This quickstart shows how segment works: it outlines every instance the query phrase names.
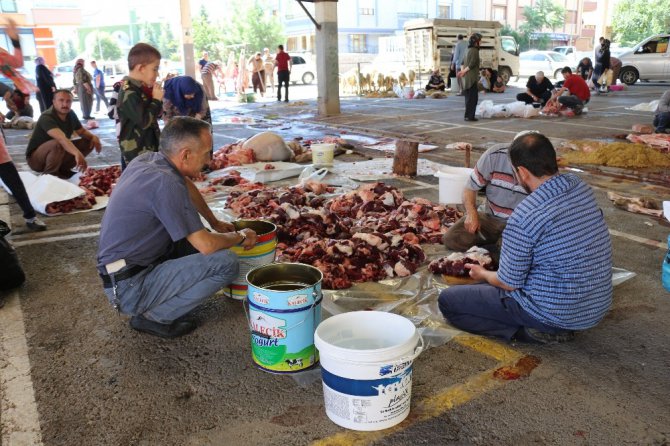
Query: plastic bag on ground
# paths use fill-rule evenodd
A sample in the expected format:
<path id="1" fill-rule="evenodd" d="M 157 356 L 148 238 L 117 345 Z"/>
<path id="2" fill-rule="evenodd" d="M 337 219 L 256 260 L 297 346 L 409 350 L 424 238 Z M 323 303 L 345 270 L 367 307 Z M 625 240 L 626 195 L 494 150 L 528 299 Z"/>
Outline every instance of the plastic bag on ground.
<path id="1" fill-rule="evenodd" d="M 493 101 L 489 100 L 482 101 L 477 107 L 475 114 L 483 118 L 489 118 L 493 117 L 494 111 L 494 106 Z"/>

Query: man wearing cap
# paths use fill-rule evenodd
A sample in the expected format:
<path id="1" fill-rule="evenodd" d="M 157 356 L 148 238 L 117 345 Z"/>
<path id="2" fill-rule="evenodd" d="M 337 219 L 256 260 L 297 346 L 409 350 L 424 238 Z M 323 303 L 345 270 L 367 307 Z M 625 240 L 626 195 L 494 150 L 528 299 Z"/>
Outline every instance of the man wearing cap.
<path id="1" fill-rule="evenodd" d="M 508 151 L 517 181 L 530 193 L 511 214 L 504 232 L 498 271 L 489 271 L 477 264 L 466 264 L 471 278 L 485 283 L 449 287 L 440 293 L 439 308 L 451 325 L 469 332 L 511 340 L 540 343 L 562 342 L 572 339 L 574 332 L 589 329 L 597 325 L 607 314 L 612 302 L 612 256 L 610 235 L 602 213 L 589 186 L 573 173 L 559 174 L 555 150 L 548 138 L 540 134 L 527 134 L 516 139 Z"/>
<path id="2" fill-rule="evenodd" d="M 527 195 L 526 190 L 520 185 L 515 176 L 509 157 L 507 144 L 497 144 L 486 151 L 479 159 L 472 173 L 463 193 L 463 202 L 466 213 L 462 218 L 449 228 L 443 239 L 445 246 L 449 249 L 455 251 L 465 251 L 474 245 L 491 247 L 498 243 L 508 219 L 516 207 Z M 485 190 L 486 202 L 483 211 L 477 211 L 477 195 L 480 190 Z M 518 134 L 515 139 L 529 133 L 538 133 L 534 131 L 523 131 Z"/>
<path id="3" fill-rule="evenodd" d="M 251 66 L 253 90 L 255 94 L 259 90 L 262 98 L 265 91 L 265 65 L 260 52 L 258 52 L 248 60 L 248 64 Z"/>
<path id="4" fill-rule="evenodd" d="M 480 63 L 479 49 L 482 37 L 479 33 L 475 33 L 470 36 L 467 52 L 461 69 L 457 74 L 457 78 L 463 78 L 463 93 L 465 97 L 465 113 L 464 117 L 465 121 L 479 121 L 475 116 L 476 107 L 478 100 L 478 87 Z"/>

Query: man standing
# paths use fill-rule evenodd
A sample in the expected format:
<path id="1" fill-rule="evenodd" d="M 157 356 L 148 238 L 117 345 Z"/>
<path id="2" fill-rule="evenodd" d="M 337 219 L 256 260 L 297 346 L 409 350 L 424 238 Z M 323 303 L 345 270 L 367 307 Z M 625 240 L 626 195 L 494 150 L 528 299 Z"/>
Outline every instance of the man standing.
<path id="1" fill-rule="evenodd" d="M 653 124 L 655 128 L 655 133 L 667 133 L 670 129 L 670 90 L 666 90 L 659 101 L 654 119 Z"/>
<path id="2" fill-rule="evenodd" d="M 454 48 L 452 59 L 452 68 L 456 74 L 459 72 L 463 63 L 467 50 L 467 42 L 464 41 L 464 37 L 461 33 L 457 37 L 457 42 Z M 459 88 L 458 96 L 463 94 L 463 83 L 462 78 L 458 77 L 457 80 Z"/>
<path id="3" fill-rule="evenodd" d="M 555 151 L 548 138 L 539 134 L 527 134 L 515 140 L 509 150 L 510 159 L 519 181 L 531 194 L 519 204 L 510 218 L 504 231 L 499 271 L 487 271 L 479 265 L 466 265 L 470 270 L 470 277 L 486 284 L 451 287 L 441 292 L 439 299 L 440 310 L 451 324 L 465 331 L 507 339 L 543 343 L 564 341 L 572 338 L 574 331 L 592 328 L 602 320 L 611 306 L 612 296 L 611 268 L 612 264 L 611 242 L 607 226 L 591 190 L 579 177 L 573 174 L 559 174 Z"/>
<path id="4" fill-rule="evenodd" d="M 198 63 L 200 68 L 200 70 L 202 70 L 208 62 L 208 52 L 206 51 L 205 50 L 202 54 L 202 58 L 200 59 Z"/>
<path id="5" fill-rule="evenodd" d="M 69 90 L 61 89 L 54 93 L 53 106 L 45 111 L 39 118 L 29 141 L 26 152 L 27 162 L 30 168 L 37 172 L 54 175 L 65 179 L 70 178 L 74 173 L 74 168 L 82 172 L 86 170 L 87 166 L 85 157 L 95 148 L 98 154 L 101 150 L 101 143 L 98 137 L 83 128 L 75 113 L 71 110 L 73 95 Z M 81 138 L 75 141 L 69 140 L 73 133 L 77 133 Z"/>
<path id="6" fill-rule="evenodd" d="M 288 93 L 290 78 L 290 72 L 292 68 L 292 60 L 288 53 L 284 52 L 284 48 L 282 44 L 277 47 L 278 51 L 275 58 L 275 66 L 277 67 L 278 85 L 277 101 L 281 101 L 281 92 L 282 82 L 285 86 L 285 96 L 284 101 L 288 103 Z"/>
<path id="7" fill-rule="evenodd" d="M 97 265 L 108 301 L 121 313 L 131 315 L 130 325 L 133 329 L 168 338 L 184 335 L 197 328 L 195 322 L 183 317 L 220 289 L 228 285 L 239 273 L 239 263 L 235 254 L 228 248 L 240 244 L 248 250 L 256 244 L 256 233 L 248 228 L 235 232 L 233 225 L 217 220 L 192 181 L 209 161 L 212 138 L 209 123 L 189 117 L 176 117 L 167 123 L 161 135 L 159 153 L 144 153 L 133 160 L 120 177 L 102 220 Z M 201 221 L 202 216 L 215 232 L 207 231 Z"/>
<path id="8" fill-rule="evenodd" d="M 274 78 L 273 74 L 274 68 L 274 59 L 270 53 L 269 48 L 264 48 L 263 53 L 263 58 L 265 74 L 264 84 L 267 90 L 268 85 L 271 87 L 274 93 Z"/>
<path id="9" fill-rule="evenodd" d="M 468 50 L 461 69 L 457 74 L 457 78 L 463 78 L 463 91 L 465 98 L 465 121 L 479 121 L 475 116 L 476 107 L 478 100 L 478 85 L 480 65 L 479 49 L 482 37 L 479 33 L 473 33 L 470 37 L 468 46 Z"/>
<path id="10" fill-rule="evenodd" d="M 472 173 L 463 193 L 463 203 L 466 213 L 462 218 L 449 228 L 443 239 L 443 243 L 450 250 L 463 252 L 475 245 L 480 246 L 493 245 L 498 243 L 506 224 L 507 220 L 520 202 L 527 197 L 527 192 L 518 182 L 509 158 L 507 145 L 502 146 L 496 145 L 487 150 L 479 159 Z M 482 190 L 486 193 L 486 206 L 484 212 L 477 212 L 477 193 Z M 518 134 L 515 139 L 529 133 L 536 133 L 532 131 L 525 131 Z"/>
<path id="11" fill-rule="evenodd" d="M 257 52 L 256 54 L 249 59 L 248 63 L 251 67 L 252 75 L 252 80 L 253 90 L 255 94 L 258 90 L 263 98 L 265 90 L 265 65 L 261 56 L 261 52 Z"/>
<path id="12" fill-rule="evenodd" d="M 534 102 L 538 102 L 544 105 L 552 96 L 553 84 L 545 77 L 543 71 L 538 71 L 535 76 L 529 77 L 526 86 L 526 93 L 519 93 L 516 97 L 517 101 L 522 101 L 529 105 Z"/>
<path id="13" fill-rule="evenodd" d="M 90 62 L 93 72 L 93 81 L 94 87 L 93 91 L 96 98 L 96 113 L 100 111 L 100 105 L 101 99 L 108 109 L 109 105 L 107 98 L 105 96 L 105 89 L 104 72 L 99 69 L 95 60 Z"/>
<path id="14" fill-rule="evenodd" d="M 565 80 L 563 86 L 552 96 L 552 100 L 557 100 L 562 105 L 572 108 L 574 110 L 575 116 L 581 114 L 584 106 L 590 99 L 590 90 L 584 79 L 580 76 L 576 74 L 573 74 L 570 68 L 566 66 L 561 71 L 562 74 Z M 570 95 L 562 95 L 567 90 Z"/>

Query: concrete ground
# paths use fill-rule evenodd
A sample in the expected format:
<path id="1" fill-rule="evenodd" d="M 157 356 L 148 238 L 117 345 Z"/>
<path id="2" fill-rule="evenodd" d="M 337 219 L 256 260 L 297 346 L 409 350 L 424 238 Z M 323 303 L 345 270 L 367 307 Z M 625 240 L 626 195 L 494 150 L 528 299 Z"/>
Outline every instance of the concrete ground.
<path id="1" fill-rule="evenodd" d="M 13 445 L 244 445 L 361 444 L 398 445 L 432 444 L 457 445 L 666 445 L 670 443 L 670 299 L 660 282 L 660 270 L 670 226 L 667 222 L 619 210 L 605 197 L 608 190 L 669 199 L 668 172 L 589 168 L 579 174 L 592 185 L 612 233 L 615 266 L 638 274 L 615 289 L 613 309 L 599 326 L 578 335 L 573 343 L 545 346 L 500 343 L 476 336 L 461 335 L 422 354 L 414 363 L 412 411 L 408 419 L 393 429 L 369 433 L 348 432 L 329 421 L 324 412 L 321 384 L 317 379 L 300 380 L 261 372 L 252 365 L 245 314 L 239 302 L 214 297 L 196 312 L 202 327 L 182 339 L 164 340 L 134 332 L 107 304 L 94 266 L 102 211 L 45 218 L 50 230 L 39 234 L 25 232 L 20 211 L 11 198 L 0 196 L 0 219 L 11 221 L 14 231 L 11 237 L 28 277 L 25 286 L 4 295 L 4 308 L 0 309 L 0 379 L 2 444 Z M 472 142 L 477 154 L 493 143 L 508 142 L 519 130 L 536 129 L 556 140 L 582 138 L 609 139 L 638 122 L 649 122 L 653 114 L 627 111 L 628 106 L 657 99 L 668 85 L 639 84 L 625 92 L 592 98 L 587 115 L 571 118 L 501 119 L 464 123 L 462 98 L 414 100 L 342 98 L 342 115 L 328 118 L 315 117 L 315 100 L 287 104 L 266 100 L 245 106 L 226 101 L 214 104 L 215 147 L 269 128 L 288 139 L 298 136 L 314 138 L 329 134 L 357 140 L 355 136 L 408 138 L 437 144 L 439 149 L 421 156 L 443 164 L 463 165 L 463 154 L 443 148 L 448 142 Z M 430 175 L 409 179 L 387 179 L 408 195 L 437 200 L 437 179 Z M 110 120 L 100 118 L 103 154 L 89 158 L 92 166 L 115 164 L 119 157 Z M 27 169 L 22 154 L 27 142 L 26 131 L 6 131 L 9 149 L 19 169 Z M 345 159 L 355 161 L 385 156 L 380 152 L 359 148 Z M 501 379 L 500 367 L 509 367 L 523 376 L 517 380 Z M 519 90 L 479 99 L 509 102 Z M 308 87 L 294 88 L 294 99 Z"/>

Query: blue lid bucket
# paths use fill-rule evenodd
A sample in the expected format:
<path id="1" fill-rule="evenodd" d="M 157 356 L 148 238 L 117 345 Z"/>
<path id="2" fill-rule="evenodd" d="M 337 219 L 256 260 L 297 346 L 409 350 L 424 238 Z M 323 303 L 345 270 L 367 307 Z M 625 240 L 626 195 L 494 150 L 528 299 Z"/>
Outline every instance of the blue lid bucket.
<path id="1" fill-rule="evenodd" d="M 248 284 L 249 325 L 251 332 L 252 359 L 260 369 L 275 373 L 293 373 L 305 370 L 318 363 L 319 357 L 314 344 L 314 332 L 321 319 L 321 306 L 322 298 L 321 285 L 323 277 L 322 272 L 313 266 L 297 263 L 273 263 L 252 269 L 245 278 Z"/>

